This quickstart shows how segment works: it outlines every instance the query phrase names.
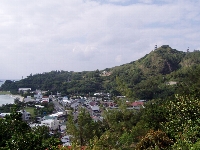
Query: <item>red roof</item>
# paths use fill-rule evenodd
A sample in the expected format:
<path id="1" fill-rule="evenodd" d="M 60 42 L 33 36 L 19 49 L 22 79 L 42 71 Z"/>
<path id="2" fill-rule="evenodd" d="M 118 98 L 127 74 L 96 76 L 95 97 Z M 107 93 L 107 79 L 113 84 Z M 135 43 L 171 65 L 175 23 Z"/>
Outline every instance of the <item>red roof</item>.
<path id="1" fill-rule="evenodd" d="M 140 106 L 144 104 L 145 103 L 140 101 L 136 101 L 132 103 L 131 106 Z"/>
<path id="2" fill-rule="evenodd" d="M 94 101 L 90 102 L 91 107 L 92 106 L 95 106 L 96 104 L 96 102 L 92 102 Z"/>

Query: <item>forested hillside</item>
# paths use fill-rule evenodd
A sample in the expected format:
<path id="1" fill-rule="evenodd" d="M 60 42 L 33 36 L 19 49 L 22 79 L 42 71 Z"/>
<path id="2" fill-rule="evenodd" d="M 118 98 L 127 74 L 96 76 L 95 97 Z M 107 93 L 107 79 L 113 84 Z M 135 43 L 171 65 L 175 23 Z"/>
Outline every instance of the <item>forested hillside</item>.
<path id="1" fill-rule="evenodd" d="M 8 90 L 16 93 L 18 88 L 27 87 L 31 88 L 32 90 L 39 89 L 52 92 L 55 94 L 57 91 L 62 93 L 62 95 L 75 94 L 83 94 L 81 95 L 91 94 L 95 92 L 108 92 L 114 95 L 124 95 L 128 94 L 137 99 L 149 99 L 160 98 L 174 94 L 176 89 L 176 85 L 181 83 L 184 78 L 187 77 L 189 72 L 194 68 L 200 64 L 200 51 L 188 52 L 182 52 L 172 48 L 166 45 L 160 47 L 141 58 L 135 61 L 119 66 L 111 68 L 107 68 L 103 70 L 88 71 L 78 72 L 58 71 L 54 71 L 43 73 L 36 74 L 34 75 L 30 74 L 27 78 L 15 82 L 11 81 L 6 81 L 4 85 L 2 85 L 1 90 Z M 128 92 L 121 90 L 125 88 L 130 90 Z M 171 85 L 167 83 L 173 82 L 172 81 L 177 84 Z"/>

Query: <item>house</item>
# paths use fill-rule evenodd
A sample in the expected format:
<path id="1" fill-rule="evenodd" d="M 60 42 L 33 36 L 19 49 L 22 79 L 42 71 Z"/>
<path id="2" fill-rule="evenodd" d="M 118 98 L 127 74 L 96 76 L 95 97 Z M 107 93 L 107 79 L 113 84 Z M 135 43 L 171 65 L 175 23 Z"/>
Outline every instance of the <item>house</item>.
<path id="1" fill-rule="evenodd" d="M 63 142 L 63 146 L 71 146 L 70 138 L 67 134 L 65 137 L 64 135 L 61 139 L 62 144 Z"/>
<path id="2" fill-rule="evenodd" d="M 92 101 L 89 103 L 90 107 L 97 105 L 96 104 L 96 102 Z"/>
<path id="3" fill-rule="evenodd" d="M 19 110 L 21 111 L 17 111 L 17 112 L 22 114 L 22 120 L 25 121 L 29 121 L 31 118 L 31 114 L 25 110 Z M 12 113 L 0 113 L 0 118 L 4 118 L 6 115 L 10 115 Z"/>
<path id="4" fill-rule="evenodd" d="M 31 114 L 25 110 L 19 110 L 21 111 L 16 111 L 22 114 L 22 120 L 25 121 L 29 121 L 31 118 Z"/>
<path id="5" fill-rule="evenodd" d="M 85 100 L 84 103 L 86 106 L 90 105 L 91 100 Z"/>
<path id="6" fill-rule="evenodd" d="M 50 130 L 55 130 L 59 129 L 59 120 L 57 120 L 57 117 L 53 116 L 44 116 L 42 122 L 41 120 L 41 125 L 45 125 L 45 126 L 49 127 Z"/>
<path id="7" fill-rule="evenodd" d="M 99 106 L 95 105 L 93 106 L 91 106 L 92 111 L 95 112 L 99 112 L 100 109 Z"/>
<path id="8" fill-rule="evenodd" d="M 57 92 L 57 97 L 61 97 L 61 93 Z"/>
<path id="9" fill-rule="evenodd" d="M 65 115 L 65 113 L 63 112 L 58 112 L 56 113 L 55 113 L 49 116 L 52 116 L 59 117 Z"/>
<path id="10" fill-rule="evenodd" d="M 41 102 L 41 103 L 45 102 L 49 102 L 49 97 L 47 96 L 43 96 Z"/>
<path id="11" fill-rule="evenodd" d="M 80 98 L 82 99 L 78 99 L 78 103 L 83 104 L 84 104 L 85 100 L 86 99 Z"/>
<path id="12" fill-rule="evenodd" d="M 118 107 L 116 103 L 115 104 L 112 100 L 108 100 L 110 101 L 102 102 L 102 103 L 104 107 L 111 107 L 109 108 L 114 107 Z"/>
<path id="13" fill-rule="evenodd" d="M 32 88 L 19 88 L 18 90 L 19 94 L 21 92 L 25 93 L 32 90 L 30 89 Z"/>
<path id="14" fill-rule="evenodd" d="M 69 100 L 67 96 L 65 96 L 62 98 L 62 103 L 63 101 L 64 105 L 69 105 L 67 106 L 71 105 L 72 101 L 73 100 Z"/>
<path id="15" fill-rule="evenodd" d="M 69 138 L 68 134 L 67 136 L 63 136 L 61 139 L 62 143 L 66 143 L 70 141 Z"/>
<path id="16" fill-rule="evenodd" d="M 71 102 L 73 103 L 69 104 L 71 105 L 69 106 L 75 110 L 79 105 L 78 100 L 75 100 Z"/>
<path id="17" fill-rule="evenodd" d="M 111 72 L 105 71 L 104 71 L 99 75 L 102 76 L 110 76 L 111 74 Z"/>
<path id="18" fill-rule="evenodd" d="M 44 106 L 40 105 L 35 105 L 36 108 L 44 108 Z"/>
<path id="19" fill-rule="evenodd" d="M 144 102 L 142 101 L 136 101 L 132 103 L 131 104 L 131 105 L 134 109 L 139 110 L 142 106 L 144 109 Z"/>
<path id="20" fill-rule="evenodd" d="M 41 92 L 39 92 L 33 96 L 35 97 L 33 98 L 38 99 L 42 99 L 43 96 Z"/>
<path id="21" fill-rule="evenodd" d="M 48 126 L 50 130 L 55 130 L 59 129 L 59 122 L 56 121 L 52 119 L 47 119 L 49 120 L 45 120 L 41 121 L 41 125 L 43 125 Z"/>
<path id="22" fill-rule="evenodd" d="M 163 45 L 160 47 L 164 48 L 168 48 L 170 46 L 168 45 Z"/>

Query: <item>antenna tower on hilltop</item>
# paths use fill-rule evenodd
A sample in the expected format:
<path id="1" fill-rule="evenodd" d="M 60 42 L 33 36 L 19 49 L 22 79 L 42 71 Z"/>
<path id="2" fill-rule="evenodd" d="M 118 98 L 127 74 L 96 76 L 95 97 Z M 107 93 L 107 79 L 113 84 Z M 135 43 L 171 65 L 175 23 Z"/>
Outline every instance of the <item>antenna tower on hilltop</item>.
<path id="1" fill-rule="evenodd" d="M 157 46 L 156 44 L 154 50 L 157 50 Z"/>
<path id="2" fill-rule="evenodd" d="M 187 52 L 189 52 L 189 48 L 188 46 Z"/>

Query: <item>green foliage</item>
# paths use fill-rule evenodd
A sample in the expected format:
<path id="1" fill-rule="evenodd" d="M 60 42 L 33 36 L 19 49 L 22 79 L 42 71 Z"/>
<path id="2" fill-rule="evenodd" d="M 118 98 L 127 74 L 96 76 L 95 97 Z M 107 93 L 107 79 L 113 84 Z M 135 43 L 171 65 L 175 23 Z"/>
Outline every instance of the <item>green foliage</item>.
<path id="1" fill-rule="evenodd" d="M 144 122 L 145 122 L 145 126 L 150 129 L 156 130 L 161 129 L 161 127 L 160 123 L 165 122 L 166 120 L 166 111 L 167 111 L 165 107 L 165 101 L 163 100 L 154 100 L 147 102 L 145 105 L 145 109 L 142 109 L 142 117 L 141 117 Z"/>
<path id="2" fill-rule="evenodd" d="M 38 127 L 28 132 L 22 134 L 20 133 L 12 135 L 11 139 L 8 140 L 6 144 L 9 149 L 17 149 L 22 150 L 27 149 L 25 150 L 30 150 L 34 149 L 35 150 L 39 150 L 49 148 L 50 150 L 51 146 L 54 146 L 59 145 L 61 143 L 60 140 L 53 138 L 48 135 L 48 131 L 49 132 L 47 127 Z"/>
<path id="3" fill-rule="evenodd" d="M 187 143 L 195 143 L 200 136 L 199 137 L 200 130 L 199 126 L 200 120 L 199 122 L 200 108 L 199 99 L 195 97 L 192 96 L 194 95 L 186 95 L 182 96 L 176 95 L 175 99 L 171 101 L 170 100 L 168 105 L 166 105 L 167 109 L 167 121 L 165 125 L 164 123 L 164 126 L 166 130 L 173 138 L 178 139 L 182 139 L 182 141 L 187 141 Z"/>
<path id="4" fill-rule="evenodd" d="M 165 132 L 159 130 L 157 131 L 150 130 L 141 140 L 137 145 L 136 150 L 156 150 L 154 149 L 160 150 L 169 149 L 169 146 L 173 144 L 173 141 L 167 136 Z"/>
<path id="5" fill-rule="evenodd" d="M 73 143 L 75 143 L 81 146 L 83 146 L 88 145 L 89 141 L 96 135 L 98 135 L 99 130 L 98 126 L 98 122 L 94 122 L 90 116 L 90 115 L 85 109 L 81 108 L 79 111 L 79 113 L 77 115 L 77 120 L 75 124 L 74 119 L 72 115 L 72 114 L 68 117 L 67 126 L 67 133 L 71 135 L 72 135 L 71 139 Z"/>
<path id="6" fill-rule="evenodd" d="M 14 108 L 11 114 L 6 116 L 5 119 L 0 119 L 0 149 L 12 149 L 25 150 L 23 149 L 30 150 L 34 150 L 32 149 L 39 150 L 49 148 L 50 150 L 51 146 L 54 146 L 60 144 L 60 140 L 55 138 L 50 137 L 48 128 L 43 126 L 41 127 L 36 127 L 32 129 L 30 128 L 28 124 L 23 121 L 22 120 L 22 114 L 15 111 L 17 110 L 15 109 Z"/>

